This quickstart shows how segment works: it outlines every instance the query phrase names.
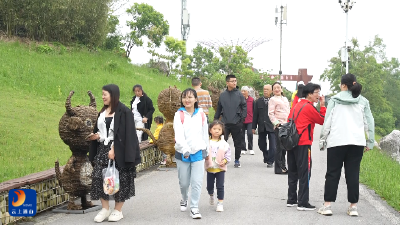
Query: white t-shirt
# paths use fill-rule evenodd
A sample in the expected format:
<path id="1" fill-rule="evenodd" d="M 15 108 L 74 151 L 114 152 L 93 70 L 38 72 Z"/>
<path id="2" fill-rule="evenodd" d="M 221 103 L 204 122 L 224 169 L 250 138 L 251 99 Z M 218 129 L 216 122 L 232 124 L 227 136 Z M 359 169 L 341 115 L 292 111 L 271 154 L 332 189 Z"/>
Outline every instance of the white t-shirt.
<path id="1" fill-rule="evenodd" d="M 139 97 L 136 96 L 136 97 L 132 104 L 132 113 L 134 114 L 134 118 L 135 120 L 140 119 L 142 119 L 142 117 L 140 113 L 138 112 L 137 108 L 137 104 L 141 102 L 140 101 Z"/>

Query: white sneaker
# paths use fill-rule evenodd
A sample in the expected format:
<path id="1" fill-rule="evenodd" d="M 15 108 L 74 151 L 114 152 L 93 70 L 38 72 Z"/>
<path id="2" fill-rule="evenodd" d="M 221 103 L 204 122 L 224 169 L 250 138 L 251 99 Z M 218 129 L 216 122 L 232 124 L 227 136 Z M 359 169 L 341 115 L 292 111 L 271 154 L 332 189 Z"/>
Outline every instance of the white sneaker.
<path id="1" fill-rule="evenodd" d="M 355 206 L 351 207 L 349 207 L 347 213 L 349 216 L 358 216 L 357 207 Z"/>
<path id="2" fill-rule="evenodd" d="M 252 155 L 256 154 L 255 153 L 254 150 L 249 150 L 249 154 Z"/>
<path id="3" fill-rule="evenodd" d="M 94 221 L 100 223 L 104 221 L 104 220 L 110 216 L 111 212 L 108 208 L 108 210 L 104 208 L 103 207 L 99 213 L 98 213 L 94 219 Z"/>
<path id="4" fill-rule="evenodd" d="M 180 210 L 183 212 L 187 210 L 187 206 L 188 202 L 187 200 L 185 201 L 181 200 L 180 203 Z"/>
<path id="5" fill-rule="evenodd" d="M 223 212 L 224 211 L 223 207 L 223 203 L 222 203 L 218 201 L 216 211 L 219 212 Z"/>
<path id="6" fill-rule="evenodd" d="M 214 205 L 214 195 L 210 195 L 209 203 L 210 205 Z"/>
<path id="7" fill-rule="evenodd" d="M 191 215 L 193 219 L 201 219 L 201 215 L 198 208 L 194 208 L 192 209 L 191 210 Z"/>
<path id="8" fill-rule="evenodd" d="M 109 215 L 108 221 L 111 222 L 116 222 L 122 219 L 123 219 L 123 215 L 122 212 L 114 209 L 110 216 Z"/>
<path id="9" fill-rule="evenodd" d="M 245 155 L 246 153 L 245 149 L 244 151 L 243 149 L 241 152 L 242 155 Z"/>

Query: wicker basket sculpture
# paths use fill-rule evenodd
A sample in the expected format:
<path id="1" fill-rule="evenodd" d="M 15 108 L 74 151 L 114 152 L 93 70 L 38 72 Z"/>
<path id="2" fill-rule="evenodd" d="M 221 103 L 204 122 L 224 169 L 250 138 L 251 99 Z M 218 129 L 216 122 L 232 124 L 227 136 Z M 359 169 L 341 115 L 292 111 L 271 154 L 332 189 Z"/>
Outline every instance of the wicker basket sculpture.
<path id="1" fill-rule="evenodd" d="M 224 91 L 223 90 L 219 90 L 219 89 L 210 85 L 209 87 L 208 85 L 208 90 L 212 92 L 211 93 L 212 106 L 215 112 L 217 111 L 217 108 L 220 94 Z"/>
<path id="2" fill-rule="evenodd" d="M 72 155 L 68 161 L 62 173 L 60 172 L 58 159 L 55 163 L 55 168 L 56 176 L 60 184 L 65 190 L 72 197 L 68 204 L 68 209 L 71 210 L 85 209 L 91 207 L 92 203 L 86 199 L 86 195 L 90 192 L 92 181 L 92 166 L 87 155 L 90 143 L 86 139 L 87 135 L 93 132 L 93 128 L 97 120 L 98 112 L 96 108 L 96 102 L 92 93 L 88 91 L 90 102 L 89 106 L 81 106 L 71 107 L 71 98 L 75 91 L 71 91 L 68 96 L 65 104 L 66 110 L 59 123 L 59 134 L 64 143 L 68 145 L 72 153 Z M 72 199 L 75 197 L 81 197 L 81 205 L 76 205 Z"/>
<path id="3" fill-rule="evenodd" d="M 157 146 L 160 151 L 164 152 L 167 156 L 166 167 L 176 167 L 176 164 L 172 160 L 175 154 L 175 139 L 174 135 L 173 122 L 174 116 L 177 111 L 181 106 L 181 91 L 175 87 L 170 87 L 161 91 L 158 97 L 157 104 L 158 102 L 159 111 L 163 114 L 166 119 L 164 125 L 159 134 L 159 138 L 157 141 L 148 129 L 138 128 L 136 130 L 141 130 L 147 133 L 149 137 L 153 139 L 153 143 Z"/>

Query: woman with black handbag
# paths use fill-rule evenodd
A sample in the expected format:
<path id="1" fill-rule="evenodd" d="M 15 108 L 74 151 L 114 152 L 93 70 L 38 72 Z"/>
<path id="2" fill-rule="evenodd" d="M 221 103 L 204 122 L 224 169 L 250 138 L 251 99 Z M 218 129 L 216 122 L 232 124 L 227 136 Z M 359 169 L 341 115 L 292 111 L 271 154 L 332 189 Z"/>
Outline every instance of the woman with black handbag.
<path id="1" fill-rule="evenodd" d="M 285 155 L 286 157 L 286 152 L 282 147 L 280 143 L 279 136 L 279 126 L 287 121 L 289 114 L 290 106 L 289 108 L 289 103 L 288 99 L 284 96 L 280 82 L 275 82 L 272 86 L 274 96 L 269 100 L 268 107 L 268 115 L 271 121 L 274 126 L 275 135 L 276 139 L 275 165 L 275 174 L 287 174 L 286 162 Z"/>

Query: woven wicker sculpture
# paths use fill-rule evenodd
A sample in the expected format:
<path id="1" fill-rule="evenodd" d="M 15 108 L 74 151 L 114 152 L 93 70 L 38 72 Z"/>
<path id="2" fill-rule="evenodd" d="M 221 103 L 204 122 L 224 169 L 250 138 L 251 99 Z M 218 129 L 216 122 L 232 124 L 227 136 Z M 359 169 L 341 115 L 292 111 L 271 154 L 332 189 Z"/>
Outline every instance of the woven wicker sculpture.
<path id="1" fill-rule="evenodd" d="M 158 149 L 163 152 L 167 155 L 166 166 L 169 167 L 176 167 L 176 164 L 172 160 L 175 154 L 175 141 L 173 125 L 173 121 L 175 113 L 181 106 L 181 101 L 180 99 L 181 95 L 181 91 L 174 86 L 173 88 L 170 87 L 161 91 L 158 97 L 157 104 L 158 102 L 159 111 L 163 114 L 166 119 L 164 125 L 159 134 L 159 139 L 155 140 L 154 136 L 151 134 L 150 130 L 141 128 L 137 128 L 137 130 L 141 130 L 147 133 L 152 140 L 155 145 L 157 145 Z"/>
<path id="2" fill-rule="evenodd" d="M 209 87 L 208 85 L 208 90 L 212 92 L 211 93 L 212 106 L 215 112 L 217 111 L 217 108 L 220 94 L 224 91 L 223 90 L 219 90 L 219 89 L 210 85 Z"/>
<path id="3" fill-rule="evenodd" d="M 70 196 L 71 200 L 68 205 L 68 210 L 73 210 L 84 209 L 92 206 L 91 202 L 87 201 L 86 196 L 90 192 L 92 180 L 91 177 L 93 169 L 91 164 L 87 155 L 89 148 L 90 142 L 86 140 L 86 137 L 93 132 L 94 126 L 97 121 L 98 112 L 96 109 L 96 104 L 94 96 L 89 90 L 88 93 L 90 100 L 89 106 L 83 106 L 71 107 L 71 97 L 75 91 L 71 91 L 65 102 L 66 112 L 62 117 L 59 123 L 59 133 L 60 137 L 72 152 L 72 154 L 65 167 L 62 174 L 60 172 L 58 159 L 55 163 L 55 172 L 60 185 Z M 81 197 L 81 205 L 75 205 L 73 201 L 72 202 L 74 196 Z"/>

